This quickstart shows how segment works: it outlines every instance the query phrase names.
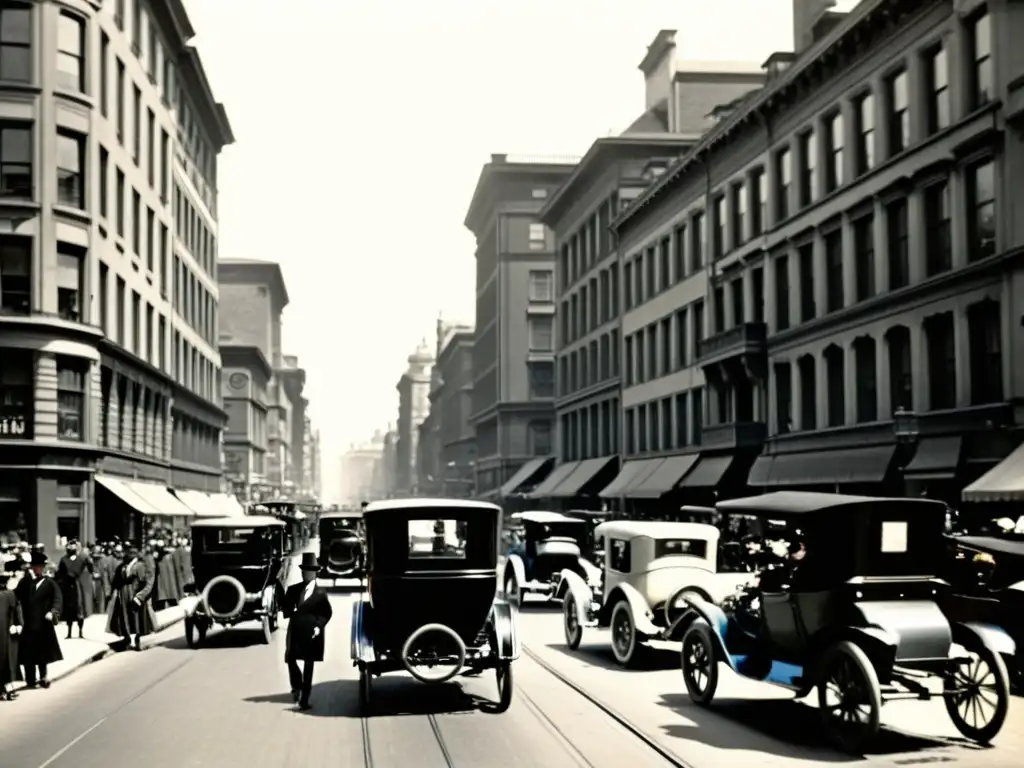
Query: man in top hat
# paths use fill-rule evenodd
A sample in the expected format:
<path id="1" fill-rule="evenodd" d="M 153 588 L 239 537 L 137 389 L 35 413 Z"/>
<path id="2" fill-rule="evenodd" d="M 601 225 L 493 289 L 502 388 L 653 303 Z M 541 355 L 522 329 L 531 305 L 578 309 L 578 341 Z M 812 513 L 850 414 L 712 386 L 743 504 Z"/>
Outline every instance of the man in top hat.
<path id="1" fill-rule="evenodd" d="M 315 553 L 303 553 L 299 566 L 302 580 L 286 590 L 282 606 L 283 617 L 290 620 L 287 631 L 285 661 L 288 667 L 292 697 L 302 709 L 308 709 L 315 663 L 323 661 L 325 644 L 325 629 L 332 616 L 332 610 L 327 593 L 316 585 L 316 576 L 320 568 Z M 303 670 L 299 669 L 299 661 L 303 662 Z"/>
<path id="2" fill-rule="evenodd" d="M 24 677 L 28 687 L 35 687 L 37 682 L 43 688 L 49 688 L 47 672 L 48 665 L 63 659 L 55 628 L 60 618 L 62 610 L 62 592 L 55 580 L 43 574 L 48 560 L 43 552 L 32 552 L 28 575 L 17 584 L 15 594 L 22 609 L 23 625 L 19 645 L 19 662 L 25 669 Z"/>

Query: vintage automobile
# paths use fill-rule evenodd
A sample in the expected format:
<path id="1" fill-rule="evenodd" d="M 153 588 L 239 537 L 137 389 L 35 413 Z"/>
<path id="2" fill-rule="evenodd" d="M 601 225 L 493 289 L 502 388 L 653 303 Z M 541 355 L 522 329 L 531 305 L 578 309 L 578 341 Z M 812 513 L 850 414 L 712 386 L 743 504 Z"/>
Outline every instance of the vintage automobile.
<path id="1" fill-rule="evenodd" d="M 205 639 L 208 631 L 215 623 L 228 627 L 247 621 L 260 622 L 263 643 L 269 644 L 273 632 L 277 629 L 280 602 L 287 582 L 290 559 L 286 547 L 286 524 L 276 518 L 250 515 L 242 517 L 196 519 L 191 526 L 193 584 L 185 586 L 188 593 L 198 595 L 198 600 L 189 606 L 184 621 L 185 638 L 190 648 L 198 647 Z"/>
<path id="2" fill-rule="evenodd" d="M 784 521 L 792 536 L 787 564 L 761 571 L 758 584 L 745 589 L 745 594 L 718 606 L 701 597 L 689 594 L 680 664 L 689 697 L 698 705 L 709 705 L 715 697 L 721 661 L 741 675 L 781 686 L 803 697 L 816 687 L 825 734 L 842 750 L 860 755 L 879 731 L 882 704 L 894 700 L 942 697 L 953 724 L 966 738 L 985 744 L 997 735 L 1007 716 L 1009 693 L 1006 668 L 1001 654 L 1014 652 L 1014 642 L 1003 630 L 978 623 L 950 623 L 937 602 L 945 584 L 935 577 L 943 555 L 944 504 L 923 498 L 890 499 L 818 493 L 782 492 L 718 503 L 720 509 Z"/>
<path id="3" fill-rule="evenodd" d="M 373 502 L 363 510 L 367 544 L 366 571 L 367 592 L 353 606 L 351 625 L 351 657 L 360 674 L 360 699 L 365 712 L 370 711 L 373 676 L 404 670 L 420 682 L 438 684 L 462 674 L 475 674 L 494 668 L 499 699 L 491 711 L 507 711 L 513 696 L 512 662 L 520 655 L 514 608 L 496 596 L 499 572 L 497 558 L 502 511 L 496 505 L 478 501 L 414 498 Z"/>
<path id="4" fill-rule="evenodd" d="M 599 571 L 583 554 L 590 539 L 592 526 L 588 519 L 547 511 L 527 511 L 515 513 L 511 516 L 511 537 L 505 552 L 502 581 L 506 600 L 517 607 L 521 606 L 525 595 L 531 594 L 554 598 L 563 570 L 571 570 L 585 580 L 596 575 Z"/>
<path id="5" fill-rule="evenodd" d="M 716 570 L 719 530 L 709 524 L 648 521 L 613 521 L 597 526 L 595 536 L 606 541 L 604 567 L 598 578 L 587 580 L 574 570 L 563 570 L 557 593 L 562 596 L 565 639 L 571 650 L 580 646 L 584 627 L 610 627 L 612 652 L 617 662 L 625 667 L 634 663 L 643 644 L 650 640 L 674 640 L 683 636 L 677 625 L 686 611 L 685 596 L 698 596 L 713 603 L 722 599 L 752 577 L 748 573 L 721 574 Z"/>
<path id="6" fill-rule="evenodd" d="M 364 554 L 361 511 L 339 511 L 321 514 L 318 524 L 321 569 L 317 578 L 336 580 L 344 578 L 362 578 Z"/>

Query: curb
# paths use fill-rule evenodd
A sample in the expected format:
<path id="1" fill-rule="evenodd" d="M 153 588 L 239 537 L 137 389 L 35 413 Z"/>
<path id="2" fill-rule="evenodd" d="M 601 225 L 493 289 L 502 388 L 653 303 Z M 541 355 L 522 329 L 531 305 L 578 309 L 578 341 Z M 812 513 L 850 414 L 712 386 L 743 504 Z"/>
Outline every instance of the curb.
<path id="1" fill-rule="evenodd" d="M 109 647 L 97 651 L 76 664 L 71 665 L 57 674 L 51 675 L 49 678 L 50 683 L 52 684 L 66 677 L 82 668 L 104 659 L 115 654 L 115 651 Z M 12 691 L 20 691 L 25 690 L 27 686 L 24 681 L 19 681 L 12 686 Z"/>

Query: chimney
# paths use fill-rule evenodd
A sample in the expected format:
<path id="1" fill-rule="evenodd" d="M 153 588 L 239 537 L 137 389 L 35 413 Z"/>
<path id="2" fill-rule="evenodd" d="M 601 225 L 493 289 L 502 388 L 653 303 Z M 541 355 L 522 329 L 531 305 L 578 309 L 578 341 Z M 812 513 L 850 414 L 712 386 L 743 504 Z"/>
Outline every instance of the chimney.
<path id="1" fill-rule="evenodd" d="M 669 101 L 674 71 L 676 45 L 675 40 L 676 30 L 661 30 L 655 36 L 638 68 L 645 76 L 645 110 L 649 110 L 661 104 Z"/>
<path id="2" fill-rule="evenodd" d="M 793 0 L 793 26 L 794 52 L 800 53 L 810 47 L 816 41 L 815 28 L 824 15 L 836 6 L 836 0 Z"/>
<path id="3" fill-rule="evenodd" d="M 491 154 L 491 164 L 504 164 L 507 160 L 507 154 L 501 153 L 503 154 Z"/>

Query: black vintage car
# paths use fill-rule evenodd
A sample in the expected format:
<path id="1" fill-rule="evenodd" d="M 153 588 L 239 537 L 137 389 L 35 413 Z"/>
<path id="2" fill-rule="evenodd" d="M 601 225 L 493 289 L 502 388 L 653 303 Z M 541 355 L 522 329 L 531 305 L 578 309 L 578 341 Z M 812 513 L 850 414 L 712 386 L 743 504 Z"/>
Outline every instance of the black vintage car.
<path id="1" fill-rule="evenodd" d="M 286 525 L 274 517 L 246 516 L 234 518 L 210 518 L 197 520 L 191 525 L 193 583 L 187 586 L 187 591 L 198 596 L 198 601 L 187 611 L 184 623 L 185 635 L 189 647 L 195 648 L 203 642 L 209 629 L 216 623 L 228 627 L 247 621 L 259 621 L 264 644 L 268 644 L 278 625 L 279 607 L 288 578 L 288 568 L 291 562 L 286 542 Z"/>
<path id="2" fill-rule="evenodd" d="M 365 711 L 370 709 L 373 676 L 404 670 L 421 683 L 443 683 L 460 674 L 476 674 L 494 668 L 499 698 L 493 711 L 504 711 L 510 706 L 513 690 L 512 663 L 520 653 L 512 606 L 496 596 L 498 579 L 497 556 L 502 510 L 493 504 L 475 501 L 435 499 L 405 499 L 374 502 L 365 507 L 367 593 L 353 605 L 351 632 L 351 657 L 360 674 L 360 696 Z"/>
<path id="3" fill-rule="evenodd" d="M 342 578 L 361 578 L 363 574 L 364 554 L 362 511 L 340 511 L 321 514 L 318 524 L 321 569 L 317 578 L 335 580 Z"/>
<path id="4" fill-rule="evenodd" d="M 516 607 L 522 605 L 525 595 L 539 595 L 549 599 L 555 597 L 565 570 L 573 571 L 586 581 L 600 576 L 600 569 L 585 556 L 586 551 L 593 548 L 593 525 L 589 519 L 551 511 L 525 511 L 514 513 L 511 517 L 512 525 L 506 536 L 502 582 L 505 598 Z"/>

